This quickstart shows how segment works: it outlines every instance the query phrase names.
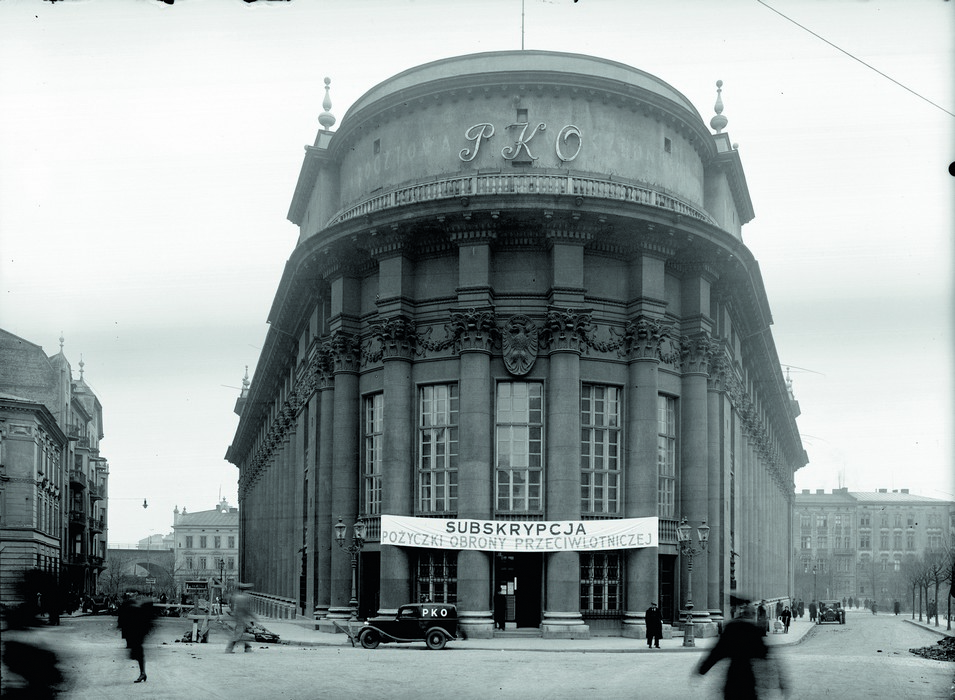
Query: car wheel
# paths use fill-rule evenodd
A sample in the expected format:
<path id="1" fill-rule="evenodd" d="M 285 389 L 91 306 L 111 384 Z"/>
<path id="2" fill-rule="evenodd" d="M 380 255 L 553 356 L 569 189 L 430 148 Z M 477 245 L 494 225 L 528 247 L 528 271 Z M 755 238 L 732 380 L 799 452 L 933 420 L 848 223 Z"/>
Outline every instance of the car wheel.
<path id="1" fill-rule="evenodd" d="M 366 630 L 360 634 L 360 642 L 363 648 L 368 649 L 374 649 L 379 646 L 380 640 L 379 634 L 373 630 Z"/>
<path id="2" fill-rule="evenodd" d="M 444 634 L 441 631 L 433 630 L 427 633 L 426 642 L 429 649 L 436 650 L 440 650 L 444 648 L 447 640 Z"/>

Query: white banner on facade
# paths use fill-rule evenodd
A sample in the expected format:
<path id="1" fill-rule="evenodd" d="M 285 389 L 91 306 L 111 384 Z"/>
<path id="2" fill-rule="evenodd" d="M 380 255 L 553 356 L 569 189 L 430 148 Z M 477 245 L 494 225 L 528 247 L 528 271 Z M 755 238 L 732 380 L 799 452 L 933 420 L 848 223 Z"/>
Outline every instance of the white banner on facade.
<path id="1" fill-rule="evenodd" d="M 462 519 L 423 518 L 386 515 L 381 516 L 381 544 L 411 547 L 502 552 L 535 552 L 590 551 L 657 547 L 658 517 L 580 521 L 497 521 Z"/>

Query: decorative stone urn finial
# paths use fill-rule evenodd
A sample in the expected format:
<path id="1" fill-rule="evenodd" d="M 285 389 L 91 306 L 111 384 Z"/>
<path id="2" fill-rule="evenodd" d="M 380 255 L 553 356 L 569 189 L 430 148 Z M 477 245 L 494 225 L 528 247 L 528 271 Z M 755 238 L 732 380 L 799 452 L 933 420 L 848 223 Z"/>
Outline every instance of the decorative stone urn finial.
<path id="1" fill-rule="evenodd" d="M 330 112 L 332 105 L 329 93 L 330 80 L 329 76 L 324 78 L 325 90 L 325 94 L 322 105 L 324 111 L 320 114 L 318 119 L 322 127 L 327 130 L 331 128 L 336 123 L 336 118 Z"/>
<path id="2" fill-rule="evenodd" d="M 723 81 L 719 79 L 716 83 L 717 89 L 717 97 L 714 109 L 715 109 L 716 115 L 711 119 L 710 124 L 713 129 L 719 134 L 726 126 L 729 120 L 724 116 L 722 114 L 724 107 L 721 96 Z"/>

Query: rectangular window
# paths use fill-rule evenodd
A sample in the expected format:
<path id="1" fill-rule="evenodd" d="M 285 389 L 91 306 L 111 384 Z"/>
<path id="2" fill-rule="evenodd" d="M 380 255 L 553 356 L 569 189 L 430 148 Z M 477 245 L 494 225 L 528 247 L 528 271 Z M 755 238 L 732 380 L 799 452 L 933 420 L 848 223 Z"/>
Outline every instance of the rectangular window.
<path id="1" fill-rule="evenodd" d="M 207 548 L 207 536 L 200 536 L 199 539 L 199 549 L 203 549 Z"/>
<path id="2" fill-rule="evenodd" d="M 200 570 L 204 570 L 207 568 L 206 565 L 206 557 L 199 557 L 198 560 L 198 567 Z"/>
<path id="3" fill-rule="evenodd" d="M 828 535 L 817 535 L 818 548 L 823 550 L 828 548 Z"/>
<path id="4" fill-rule="evenodd" d="M 889 534 L 886 532 L 880 532 L 880 550 L 889 550 Z"/>
<path id="5" fill-rule="evenodd" d="M 419 550 L 416 571 L 416 585 L 417 600 L 436 603 L 457 604 L 457 552 L 440 550 Z"/>
<path id="6" fill-rule="evenodd" d="M 868 534 L 860 534 L 860 549 L 868 550 L 871 549 L 871 536 Z"/>
<path id="7" fill-rule="evenodd" d="M 221 547 L 221 536 L 214 536 L 214 548 L 216 549 L 220 549 Z"/>
<path id="8" fill-rule="evenodd" d="M 227 564 L 226 568 L 229 570 L 234 570 L 235 568 L 235 558 L 230 556 L 227 560 Z"/>
<path id="9" fill-rule="evenodd" d="M 902 533 L 894 533 L 894 550 L 902 550 Z"/>
<path id="10" fill-rule="evenodd" d="M 914 514 L 908 514 L 907 517 L 907 527 L 912 528 L 915 526 L 915 518 Z"/>
<path id="11" fill-rule="evenodd" d="M 523 382 L 503 382 L 498 385 L 496 419 L 496 506 L 498 512 L 520 512 L 543 513 L 542 487 L 543 475 L 543 387 L 541 383 Z"/>
<path id="12" fill-rule="evenodd" d="M 800 517 L 800 525 L 801 529 L 805 529 L 807 530 L 811 528 L 811 517 L 807 514 L 801 514 Z"/>
<path id="13" fill-rule="evenodd" d="M 827 516 L 824 514 L 816 514 L 816 528 L 827 528 Z"/>
<path id="14" fill-rule="evenodd" d="M 580 552 L 580 610 L 583 615 L 591 617 L 600 616 L 613 616 L 622 612 L 622 597 L 623 587 L 621 557 L 620 552 Z"/>
<path id="15" fill-rule="evenodd" d="M 811 542 L 812 540 L 811 536 L 802 536 L 800 542 L 801 540 L 801 550 L 811 550 L 812 548 Z"/>
<path id="16" fill-rule="evenodd" d="M 459 401 L 457 384 L 422 386 L 419 392 L 418 443 L 418 510 L 422 513 L 457 513 L 458 429 Z"/>
<path id="17" fill-rule="evenodd" d="M 906 551 L 915 551 L 915 538 L 914 533 L 907 533 L 906 538 Z"/>
<path id="18" fill-rule="evenodd" d="M 867 513 L 862 513 L 860 520 L 860 527 L 871 527 L 871 516 Z"/>
<path id="19" fill-rule="evenodd" d="M 193 548 L 193 536 L 186 536 L 185 539 L 185 546 L 188 550 Z"/>
<path id="20" fill-rule="evenodd" d="M 194 562 L 193 557 L 186 557 L 186 566 L 187 570 L 193 570 L 194 568 Z"/>
<path id="21" fill-rule="evenodd" d="M 235 536 L 229 536 L 228 539 L 228 548 L 233 549 L 236 547 L 235 540 Z"/>
<path id="22" fill-rule="evenodd" d="M 675 518 L 676 472 L 676 400 L 672 397 L 660 395 L 658 399 L 658 440 L 657 461 L 658 483 L 658 516 L 665 518 Z"/>
<path id="23" fill-rule="evenodd" d="M 620 510 L 620 393 L 619 388 L 584 384 L 581 391 L 581 512 L 587 514 L 617 514 Z"/>
<path id="24" fill-rule="evenodd" d="M 364 422 L 363 429 L 364 433 L 362 471 L 363 512 L 368 515 L 376 515 L 381 513 L 382 455 L 383 421 L 383 394 L 380 393 L 364 398 Z"/>
<path id="25" fill-rule="evenodd" d="M 931 550 L 937 550 L 941 548 L 941 533 L 928 533 L 928 548 Z"/>

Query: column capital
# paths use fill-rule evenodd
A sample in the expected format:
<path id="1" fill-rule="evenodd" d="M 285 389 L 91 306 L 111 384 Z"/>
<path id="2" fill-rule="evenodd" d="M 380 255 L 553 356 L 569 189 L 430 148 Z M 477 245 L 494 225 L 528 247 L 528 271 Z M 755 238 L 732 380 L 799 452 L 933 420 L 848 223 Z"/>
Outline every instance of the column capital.
<path id="1" fill-rule="evenodd" d="M 357 335 L 341 331 L 334 331 L 329 338 L 323 345 L 323 351 L 330 357 L 333 373 L 353 373 L 358 371 L 360 364 L 360 341 Z"/>
<path id="2" fill-rule="evenodd" d="M 553 352 L 571 352 L 579 354 L 586 352 L 588 347 L 593 343 L 593 329 L 592 310 L 586 309 L 558 308 L 552 307 L 548 309 L 544 325 L 540 332 L 541 345 Z"/>
<path id="3" fill-rule="evenodd" d="M 481 352 L 490 353 L 494 345 L 500 338 L 500 330 L 496 323 L 494 310 L 491 308 L 479 309 L 470 308 L 463 311 L 451 311 L 450 320 L 445 326 L 450 342 L 456 353 L 473 352 Z"/>
<path id="4" fill-rule="evenodd" d="M 675 340 L 674 324 L 664 320 L 646 316 L 641 316 L 628 321 L 619 342 L 618 354 L 631 360 L 649 360 L 658 362 L 664 359 L 663 347 L 667 343 Z"/>
<path id="5" fill-rule="evenodd" d="M 683 374 L 708 374 L 711 369 L 711 365 L 722 345 L 714 341 L 707 333 L 701 333 L 696 335 L 683 337 L 680 347 L 680 355 L 681 367 Z"/>
<path id="6" fill-rule="evenodd" d="M 362 357 L 363 361 L 377 362 L 382 360 L 395 359 L 411 360 L 417 352 L 418 338 L 414 321 L 403 315 L 398 315 L 382 319 L 372 324 L 370 329 L 372 340 L 378 343 L 378 349 L 373 351 L 368 348 L 368 343 L 362 350 Z"/>

